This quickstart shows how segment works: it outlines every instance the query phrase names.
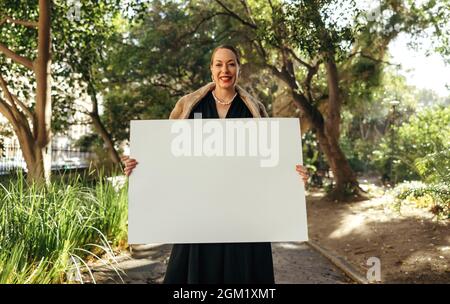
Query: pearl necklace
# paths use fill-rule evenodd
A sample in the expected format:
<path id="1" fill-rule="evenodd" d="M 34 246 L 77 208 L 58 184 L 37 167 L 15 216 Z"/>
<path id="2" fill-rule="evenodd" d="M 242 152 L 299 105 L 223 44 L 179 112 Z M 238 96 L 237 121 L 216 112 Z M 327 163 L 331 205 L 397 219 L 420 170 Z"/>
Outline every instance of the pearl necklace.
<path id="1" fill-rule="evenodd" d="M 225 102 L 221 100 L 215 96 L 214 91 L 212 91 L 212 94 L 215 100 L 216 101 L 220 104 L 223 105 L 227 105 L 231 104 L 234 99 L 237 95 L 237 93 L 229 100 L 231 101 Z"/>

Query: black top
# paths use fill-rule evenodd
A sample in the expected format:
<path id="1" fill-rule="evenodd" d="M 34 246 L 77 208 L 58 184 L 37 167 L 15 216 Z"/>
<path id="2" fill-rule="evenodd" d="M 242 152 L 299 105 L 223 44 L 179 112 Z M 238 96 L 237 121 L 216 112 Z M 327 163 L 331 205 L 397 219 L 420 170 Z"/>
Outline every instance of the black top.
<path id="1" fill-rule="evenodd" d="M 165 284 L 208 283 L 213 283 L 217 284 L 224 283 L 252 283 L 257 284 L 259 283 L 274 284 L 274 275 L 271 246 L 271 243 L 209 243 L 207 244 L 175 244 L 172 249 L 164 280 Z M 203 118 L 219 118 L 214 98 L 210 91 L 206 96 L 195 105 L 188 118 L 190 119 L 194 118 L 194 113 L 201 113 Z M 253 116 L 241 98 L 237 95 L 231 105 L 227 113 L 226 118 L 252 118 Z"/>
<path id="2" fill-rule="evenodd" d="M 203 118 L 209 118 L 213 119 L 215 118 L 219 118 L 215 100 L 212 94 L 212 91 L 209 91 L 206 96 L 196 104 L 189 115 L 189 119 L 193 119 L 195 113 L 201 113 Z M 236 95 L 228 110 L 227 114 L 225 118 L 252 118 L 253 116 L 249 109 L 247 107 L 244 102 L 239 95 Z"/>

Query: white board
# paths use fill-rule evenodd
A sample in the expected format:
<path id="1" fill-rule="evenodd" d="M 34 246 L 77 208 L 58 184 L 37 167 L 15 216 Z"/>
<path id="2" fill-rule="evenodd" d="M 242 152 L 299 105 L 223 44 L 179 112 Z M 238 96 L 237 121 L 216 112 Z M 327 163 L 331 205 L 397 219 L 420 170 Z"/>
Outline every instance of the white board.
<path id="1" fill-rule="evenodd" d="M 131 121 L 130 156 L 139 162 L 129 178 L 129 202 L 128 243 L 133 244 L 160 243 L 202 243 L 304 241 L 308 240 L 304 186 L 294 166 L 302 163 L 301 138 L 299 120 L 294 118 L 262 118 L 258 119 L 199 119 L 177 120 L 151 120 Z M 239 138 L 243 143 L 237 150 Z M 190 150 L 187 140 L 191 141 Z M 187 137 L 190 129 L 191 136 Z"/>

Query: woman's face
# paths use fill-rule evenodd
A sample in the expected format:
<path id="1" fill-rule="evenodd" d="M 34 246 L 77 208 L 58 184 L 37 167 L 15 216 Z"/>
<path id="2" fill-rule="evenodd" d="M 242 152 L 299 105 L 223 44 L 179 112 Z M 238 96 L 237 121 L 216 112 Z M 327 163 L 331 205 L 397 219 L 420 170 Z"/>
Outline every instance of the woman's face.
<path id="1" fill-rule="evenodd" d="M 214 81 L 219 88 L 227 89 L 234 86 L 236 84 L 239 71 L 239 66 L 235 54 L 231 50 L 225 49 L 218 49 L 214 55 L 213 62 L 211 67 L 211 71 Z"/>

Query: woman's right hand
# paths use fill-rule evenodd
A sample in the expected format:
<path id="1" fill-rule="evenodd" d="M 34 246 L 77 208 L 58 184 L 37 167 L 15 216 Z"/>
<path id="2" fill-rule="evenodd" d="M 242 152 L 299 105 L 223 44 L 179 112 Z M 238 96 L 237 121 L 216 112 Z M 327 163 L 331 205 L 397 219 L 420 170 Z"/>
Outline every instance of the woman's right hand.
<path id="1" fill-rule="evenodd" d="M 122 156 L 121 159 L 122 163 L 125 165 L 124 172 L 126 176 L 129 176 L 132 172 L 133 168 L 134 169 L 138 163 L 135 159 L 133 159 L 128 156 Z"/>

